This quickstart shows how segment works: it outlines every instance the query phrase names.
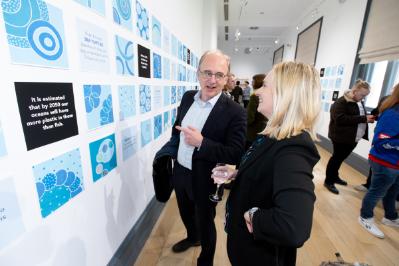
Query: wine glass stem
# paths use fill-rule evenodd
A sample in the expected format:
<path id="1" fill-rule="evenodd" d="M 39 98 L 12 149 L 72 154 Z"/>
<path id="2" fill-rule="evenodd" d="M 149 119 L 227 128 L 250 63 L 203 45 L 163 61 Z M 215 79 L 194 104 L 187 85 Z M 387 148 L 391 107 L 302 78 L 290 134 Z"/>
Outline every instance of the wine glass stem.
<path id="1" fill-rule="evenodd" d="M 219 189 L 221 185 L 222 184 L 217 184 L 217 188 L 215 194 L 215 195 L 219 195 Z"/>

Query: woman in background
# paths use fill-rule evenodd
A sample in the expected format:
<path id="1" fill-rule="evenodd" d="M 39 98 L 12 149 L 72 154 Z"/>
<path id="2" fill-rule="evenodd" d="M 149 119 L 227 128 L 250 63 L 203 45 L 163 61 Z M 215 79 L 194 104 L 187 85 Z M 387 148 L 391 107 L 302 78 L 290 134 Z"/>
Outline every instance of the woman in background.
<path id="1" fill-rule="evenodd" d="M 265 79 L 264 86 L 255 93 L 259 96 L 258 111 L 269 119 L 266 127 L 259 135 L 242 159 L 239 170 L 232 170 L 226 166 L 215 167 L 214 171 L 220 170 L 229 172 L 229 178 L 235 178 L 236 180 L 226 204 L 226 218 L 227 246 L 228 255 L 232 265 L 295 265 L 296 259 L 296 249 L 301 246 L 310 237 L 315 197 L 312 170 L 320 157 L 313 141 L 316 140 L 315 125 L 320 109 L 320 84 L 319 75 L 313 66 L 300 63 L 284 62 L 274 66 Z"/>

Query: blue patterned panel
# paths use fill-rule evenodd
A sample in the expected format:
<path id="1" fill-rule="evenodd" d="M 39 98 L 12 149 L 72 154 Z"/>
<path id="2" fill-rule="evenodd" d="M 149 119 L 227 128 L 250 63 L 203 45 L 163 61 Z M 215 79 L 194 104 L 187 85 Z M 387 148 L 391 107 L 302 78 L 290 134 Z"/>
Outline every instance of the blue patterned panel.
<path id="1" fill-rule="evenodd" d="M 89 145 L 93 180 L 94 182 L 106 175 L 111 171 L 117 166 L 116 149 L 115 140 L 115 136 L 116 135 L 112 134 L 108 136 L 90 143 Z"/>
<path id="2" fill-rule="evenodd" d="M 105 5 L 104 0 L 74 0 L 77 2 L 85 6 L 94 10 L 99 13 L 103 16 L 105 16 Z"/>
<path id="3" fill-rule="evenodd" d="M 177 58 L 178 56 L 178 42 L 176 37 L 172 34 L 171 43 L 171 47 L 172 51 L 171 52 L 173 56 Z"/>
<path id="4" fill-rule="evenodd" d="M 178 42 L 178 59 L 179 59 L 183 61 L 183 45 L 179 40 Z"/>
<path id="5" fill-rule="evenodd" d="M 140 37 L 145 40 L 149 40 L 149 16 L 147 11 L 142 5 L 139 1 L 136 1 L 136 6 L 137 22 L 136 24 L 137 28 L 137 32 Z"/>
<path id="6" fill-rule="evenodd" d="M 152 138 L 152 132 L 151 123 L 151 119 L 147 119 L 149 120 L 142 121 L 141 124 L 141 147 L 143 147 L 149 143 L 151 142 Z"/>
<path id="7" fill-rule="evenodd" d="M 56 157 L 32 167 L 35 179 L 42 217 L 46 217 L 84 190 L 82 171 L 81 160 L 79 149 L 75 149 L 60 156 Z"/>
<path id="8" fill-rule="evenodd" d="M 111 88 L 109 85 L 83 85 L 84 92 L 84 96 L 87 118 L 88 124 L 88 128 L 92 129 L 114 122 L 112 103 L 112 99 Z"/>
<path id="9" fill-rule="evenodd" d="M 4 136 L 3 131 L 1 124 L 1 120 L 0 122 L 0 157 L 5 156 L 7 154 L 7 150 L 6 148 Z"/>
<path id="10" fill-rule="evenodd" d="M 167 106 L 171 104 L 171 87 L 169 86 L 165 86 L 164 89 L 163 98 L 164 102 L 164 106 Z"/>
<path id="11" fill-rule="evenodd" d="M 162 28 L 161 24 L 158 19 L 156 19 L 153 15 L 152 18 L 152 40 L 153 44 L 160 48 L 161 48 L 161 44 Z"/>
<path id="12" fill-rule="evenodd" d="M 170 80 L 170 60 L 168 58 L 164 57 L 162 58 L 163 62 L 162 64 L 163 70 L 163 78 L 167 80 Z"/>
<path id="13" fill-rule="evenodd" d="M 162 114 L 160 114 L 154 117 L 154 139 L 157 139 L 162 133 Z"/>
<path id="14" fill-rule="evenodd" d="M 164 27 L 163 26 L 162 37 L 162 43 L 163 49 L 166 53 L 170 53 L 170 32 Z"/>
<path id="15" fill-rule="evenodd" d="M 133 117 L 136 113 L 135 87 L 133 86 L 119 86 L 119 95 L 120 115 L 120 120 L 122 121 L 130 117 Z"/>
<path id="16" fill-rule="evenodd" d="M 178 76 L 178 80 L 181 81 L 186 81 L 186 67 L 184 65 L 180 64 L 179 63 Z"/>
<path id="17" fill-rule="evenodd" d="M 153 77 L 156 78 L 161 79 L 162 77 L 162 60 L 161 56 L 155 53 L 153 53 Z"/>
<path id="18" fill-rule="evenodd" d="M 131 0 L 113 0 L 113 18 L 114 22 L 124 27 L 129 30 L 132 30 L 133 28 L 132 13 Z"/>
<path id="19" fill-rule="evenodd" d="M 185 91 L 185 86 L 180 86 L 178 87 L 177 96 L 177 100 L 179 103 L 182 99 L 182 97 Z"/>
<path id="20" fill-rule="evenodd" d="M 177 99 L 177 95 L 176 86 L 172 86 L 171 89 L 171 104 L 175 104 Z"/>
<path id="21" fill-rule="evenodd" d="M 171 115 L 171 123 L 173 126 L 176 120 L 177 113 L 177 109 L 175 107 L 173 110 L 172 108 Z"/>
<path id="22" fill-rule="evenodd" d="M 124 129 L 121 133 L 121 139 L 122 153 L 123 161 L 125 161 L 131 157 L 137 152 L 138 148 L 138 143 L 137 128 L 138 127 L 134 126 L 129 128 Z"/>
<path id="23" fill-rule="evenodd" d="M 64 32 L 62 11 L 52 6 L 41 0 L 3 0 L 1 3 L 7 36 L 12 62 L 20 64 L 28 64 L 51 67 L 68 68 L 68 61 L 64 38 Z"/>
<path id="24" fill-rule="evenodd" d="M 117 74 L 121 75 L 130 76 L 134 76 L 134 45 L 132 41 L 129 41 L 121 37 L 117 36 L 115 36 L 115 42 L 116 58 Z"/>
<path id="25" fill-rule="evenodd" d="M 148 112 L 151 111 L 151 91 L 150 86 L 146 85 L 140 85 L 139 89 L 140 107 L 140 113 L 143 114 Z"/>
<path id="26" fill-rule="evenodd" d="M 170 113 L 171 112 L 168 111 L 164 112 L 163 117 L 163 125 L 164 131 L 165 131 L 171 127 L 170 120 Z"/>

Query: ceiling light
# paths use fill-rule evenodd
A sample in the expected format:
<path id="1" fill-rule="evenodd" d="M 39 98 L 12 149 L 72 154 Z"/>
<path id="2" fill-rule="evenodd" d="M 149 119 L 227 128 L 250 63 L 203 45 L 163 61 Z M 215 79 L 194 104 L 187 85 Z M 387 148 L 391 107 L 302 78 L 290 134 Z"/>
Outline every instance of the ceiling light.
<path id="1" fill-rule="evenodd" d="M 276 44 L 280 43 L 279 42 L 279 39 L 277 39 L 273 42 Z"/>
<path id="2" fill-rule="evenodd" d="M 234 48 L 234 51 L 237 52 L 240 50 L 238 48 Z"/>
<path id="3" fill-rule="evenodd" d="M 299 26 L 296 26 L 296 30 L 299 30 Z"/>
<path id="4" fill-rule="evenodd" d="M 257 26 L 250 26 L 249 29 L 252 30 L 257 30 L 260 28 Z"/>

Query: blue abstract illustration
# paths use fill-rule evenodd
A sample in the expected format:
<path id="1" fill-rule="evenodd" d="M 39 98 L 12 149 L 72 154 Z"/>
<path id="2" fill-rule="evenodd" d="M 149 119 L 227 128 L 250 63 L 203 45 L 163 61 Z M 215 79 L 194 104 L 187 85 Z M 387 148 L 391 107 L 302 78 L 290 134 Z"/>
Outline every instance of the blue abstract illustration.
<path id="1" fill-rule="evenodd" d="M 170 120 L 170 113 L 171 112 L 168 111 L 164 112 L 163 117 L 163 125 L 164 131 L 165 131 L 171 127 Z"/>
<path id="2" fill-rule="evenodd" d="M 147 11 L 142 5 L 139 1 L 136 1 L 136 7 L 137 21 L 136 26 L 137 24 L 137 32 L 140 37 L 145 40 L 149 40 L 149 16 Z"/>
<path id="3" fill-rule="evenodd" d="M 133 127 L 127 128 L 122 131 L 121 134 L 122 153 L 123 161 L 125 161 L 136 153 L 138 149 L 138 143 L 137 128 L 138 127 L 134 126 Z"/>
<path id="4" fill-rule="evenodd" d="M 172 34 L 171 43 L 171 47 L 172 51 L 171 52 L 173 56 L 177 58 L 178 56 L 178 42 L 176 37 Z"/>
<path id="5" fill-rule="evenodd" d="M 164 106 L 167 106 L 171 104 L 171 87 L 169 86 L 165 86 L 164 89 L 163 98 L 164 102 Z"/>
<path id="6" fill-rule="evenodd" d="M 164 57 L 161 59 L 163 60 L 162 64 L 163 70 L 163 78 L 167 80 L 171 79 L 170 78 L 170 60 L 168 58 Z"/>
<path id="7" fill-rule="evenodd" d="M 183 45 L 178 39 L 178 59 L 183 61 Z"/>
<path id="8" fill-rule="evenodd" d="M 343 75 L 344 71 L 344 65 L 340 65 L 338 66 L 337 75 Z"/>
<path id="9" fill-rule="evenodd" d="M 187 62 L 188 57 L 187 48 L 186 46 L 182 44 L 183 48 L 182 46 L 183 54 L 183 61 L 186 62 Z"/>
<path id="10" fill-rule="evenodd" d="M 161 48 L 161 36 L 162 28 L 161 24 L 158 19 L 153 16 L 152 17 L 152 40 L 153 44 L 160 48 Z"/>
<path id="11" fill-rule="evenodd" d="M 25 229 L 22 218 L 20 207 L 18 202 L 17 195 L 12 177 L 8 178 L 2 178 L 0 181 L 0 245 L 0 250 L 5 247 L 14 240 L 24 233 Z"/>
<path id="12" fill-rule="evenodd" d="M 186 67 L 184 65 L 180 64 L 179 63 L 178 76 L 178 80 L 181 81 L 186 81 Z"/>
<path id="13" fill-rule="evenodd" d="M 337 66 L 333 66 L 331 69 L 331 76 L 333 76 L 337 75 Z"/>
<path id="14" fill-rule="evenodd" d="M 113 0 L 113 18 L 114 22 L 124 27 L 129 30 L 133 30 L 132 13 L 131 0 Z"/>
<path id="15" fill-rule="evenodd" d="M 164 27 L 163 26 L 162 37 L 162 43 L 163 49 L 166 53 L 170 53 L 170 32 Z"/>
<path id="16" fill-rule="evenodd" d="M 114 169 L 117 165 L 116 150 L 115 140 L 115 136 L 116 135 L 112 134 L 108 136 L 90 143 L 89 145 L 91 162 L 93 179 L 94 182 L 106 175 Z"/>
<path id="17" fill-rule="evenodd" d="M 62 11 L 48 4 L 42 0 L 31 0 L 27 1 L 15 0 L 4 0 L 1 2 L 8 42 L 13 63 L 24 64 L 28 64 L 51 67 L 68 68 L 68 61 L 64 38 L 64 32 L 62 15 Z"/>
<path id="18" fill-rule="evenodd" d="M 120 115 L 120 119 L 121 121 L 133 116 L 136 115 L 136 103 L 135 90 L 135 86 L 131 85 L 128 85 L 124 86 L 120 86 L 118 87 L 119 91 L 119 97 Z"/>
<path id="19" fill-rule="evenodd" d="M 88 128 L 92 129 L 114 122 L 111 88 L 109 85 L 83 85 L 84 92 L 84 96 L 87 118 L 88 124 Z"/>
<path id="20" fill-rule="evenodd" d="M 172 86 L 171 89 L 171 104 L 175 104 L 177 99 L 177 95 L 176 86 Z"/>
<path id="21" fill-rule="evenodd" d="M 103 16 L 105 16 L 105 5 L 104 0 L 74 0 L 77 2 L 81 4 L 94 10 L 99 13 Z"/>
<path id="22" fill-rule="evenodd" d="M 177 100 L 179 103 L 182 99 L 182 95 L 183 96 L 186 90 L 185 86 L 179 86 L 177 92 Z"/>
<path id="23" fill-rule="evenodd" d="M 115 36 L 115 44 L 116 58 L 117 74 L 129 76 L 133 76 L 134 74 L 134 46 L 132 41 L 125 40 L 124 38 L 117 36 Z"/>
<path id="24" fill-rule="evenodd" d="M 177 64 L 173 62 L 171 64 L 171 80 L 177 80 L 177 75 L 178 77 L 177 72 Z"/>
<path id="25" fill-rule="evenodd" d="M 173 126 L 176 120 L 177 113 L 177 109 L 175 108 L 171 110 L 171 123 Z"/>
<path id="26" fill-rule="evenodd" d="M 143 147 L 149 143 L 151 142 L 152 138 L 152 132 L 151 123 L 151 119 L 147 119 L 147 120 L 141 122 L 141 147 Z"/>
<path id="27" fill-rule="evenodd" d="M 0 122 L 0 157 L 2 157 L 6 155 L 7 155 L 7 151 L 5 143 L 4 135 L 1 123 L 1 120 Z"/>
<path id="28" fill-rule="evenodd" d="M 162 77 L 162 60 L 161 56 L 155 53 L 153 53 L 153 77 L 156 78 L 161 79 Z"/>
<path id="29" fill-rule="evenodd" d="M 142 114 L 151 111 L 151 91 L 150 86 L 146 85 L 140 85 L 139 89 L 140 105 L 140 113 Z"/>
<path id="30" fill-rule="evenodd" d="M 160 114 L 154 117 L 154 139 L 157 139 L 162 133 L 162 114 Z"/>
<path id="31" fill-rule="evenodd" d="M 151 97 L 152 99 L 152 110 L 156 110 L 160 109 L 163 105 L 162 101 L 162 97 L 163 93 L 162 88 L 161 86 L 153 86 L 153 89 Z"/>
<path id="32" fill-rule="evenodd" d="M 43 218 L 47 216 L 59 208 L 70 200 L 84 190 L 81 158 L 79 149 L 76 149 L 32 167 L 32 169 L 34 174 L 39 201 L 41 210 L 41 214 Z"/>
<path id="33" fill-rule="evenodd" d="M 337 78 L 335 82 L 335 88 L 337 88 L 337 89 L 341 88 L 342 80 L 342 78 Z"/>

